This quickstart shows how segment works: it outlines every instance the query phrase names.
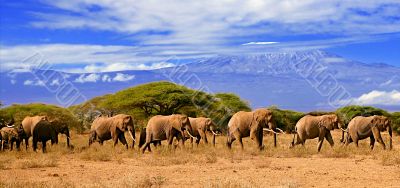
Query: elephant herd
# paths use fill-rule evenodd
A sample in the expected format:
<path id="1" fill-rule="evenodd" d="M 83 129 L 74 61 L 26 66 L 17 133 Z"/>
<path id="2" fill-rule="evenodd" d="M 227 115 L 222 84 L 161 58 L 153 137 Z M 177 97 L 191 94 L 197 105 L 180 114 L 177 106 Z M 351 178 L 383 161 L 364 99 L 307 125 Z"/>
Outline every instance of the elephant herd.
<path id="1" fill-rule="evenodd" d="M 26 150 L 28 147 L 28 141 L 31 136 L 32 138 L 33 151 L 36 151 L 38 142 L 42 142 L 42 151 L 46 153 L 46 142 L 50 140 L 52 144 L 58 144 L 58 134 L 65 134 L 67 138 L 67 145 L 69 148 L 70 144 L 69 129 L 66 123 L 57 119 L 49 121 L 47 116 L 35 116 L 31 117 L 29 116 L 24 118 L 19 127 L 8 125 L 0 130 L 1 149 L 4 150 L 5 146 L 5 141 L 11 145 L 10 150 L 14 149 L 13 148 L 13 143 L 16 142 L 17 149 L 19 149 L 21 141 L 25 140 Z"/>
<path id="2" fill-rule="evenodd" d="M 332 147 L 334 143 L 330 130 L 341 129 L 342 133 L 341 143 L 347 145 L 354 142 L 358 148 L 358 141 L 370 137 L 370 148 L 373 149 L 375 140 L 386 150 L 386 146 L 382 139 L 380 132 L 387 130 L 390 136 L 389 149 L 392 149 L 392 129 L 389 117 L 373 115 L 368 117 L 358 116 L 353 118 L 345 130 L 342 123 L 336 114 L 328 114 L 319 116 L 307 115 L 301 118 L 296 124 L 293 139 L 290 145 L 291 148 L 300 144 L 304 146 L 306 140 L 318 138 L 318 143 L 317 150 L 320 151 L 325 138 Z M 192 146 L 194 140 L 198 146 L 201 139 L 204 143 L 208 144 L 207 131 L 213 134 L 212 144 L 215 145 L 215 137 L 220 134 L 216 130 L 216 126 L 210 118 L 201 117 L 197 118 L 188 117 L 181 114 L 167 115 L 169 116 L 157 115 L 149 119 L 146 128 L 141 129 L 138 147 L 143 154 L 146 150 L 151 151 L 151 144 L 155 146 L 161 145 L 161 141 L 166 140 L 169 147 L 173 145 L 174 137 L 182 148 L 186 140 L 190 139 Z M 233 142 L 237 140 L 243 150 L 243 144 L 242 139 L 248 137 L 255 142 L 259 150 L 264 150 L 263 137 L 263 131 L 273 132 L 274 146 L 277 147 L 277 134 L 287 134 L 277 127 L 271 110 L 265 109 L 257 109 L 251 112 L 247 112 L 241 111 L 234 114 L 229 121 L 226 135 L 227 139 L 226 144 L 230 150 Z M 33 139 L 33 150 L 35 151 L 37 147 L 37 142 L 43 142 L 42 151 L 46 152 L 46 143 L 49 139 L 53 145 L 58 143 L 58 134 L 65 134 L 67 138 L 67 144 L 69 147 L 69 130 L 66 124 L 58 120 L 49 121 L 47 116 L 35 116 L 33 117 L 26 117 L 18 128 L 10 126 L 3 127 L 0 131 L 1 149 L 3 149 L 4 142 L 8 142 L 13 148 L 13 142 L 17 143 L 17 149 L 24 138 L 27 149 L 28 147 L 28 140 L 32 135 Z M 120 141 L 128 149 L 128 143 L 125 137 L 125 132 L 128 132 L 132 140 L 131 148 L 133 149 L 136 141 L 135 132 L 135 120 L 131 115 L 119 114 L 111 117 L 100 116 L 93 121 L 90 131 L 89 142 L 89 146 L 95 142 L 102 144 L 107 140 L 113 140 L 114 146 Z"/>

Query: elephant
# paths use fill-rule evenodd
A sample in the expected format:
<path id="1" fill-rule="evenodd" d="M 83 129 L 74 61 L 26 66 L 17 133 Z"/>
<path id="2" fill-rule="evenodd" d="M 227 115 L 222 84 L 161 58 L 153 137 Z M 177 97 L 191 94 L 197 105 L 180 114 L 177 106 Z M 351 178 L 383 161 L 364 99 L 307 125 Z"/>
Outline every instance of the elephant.
<path id="1" fill-rule="evenodd" d="M 25 134 L 25 140 L 26 150 L 28 147 L 28 141 L 31 136 L 32 136 L 33 132 L 34 129 L 36 125 L 39 121 L 44 120 L 48 121 L 48 117 L 46 116 L 26 116 L 22 122 L 22 124 Z"/>
<path id="2" fill-rule="evenodd" d="M 168 116 L 158 115 L 152 117 L 148 122 L 146 129 L 146 135 L 145 139 L 146 141 L 141 148 L 143 154 L 147 148 L 151 153 L 150 143 L 155 143 L 159 141 L 166 140 L 168 141 L 168 145 L 171 146 L 173 141 L 173 137 L 177 137 L 183 147 L 185 139 L 185 131 L 192 137 L 191 133 L 192 129 L 189 119 L 186 115 L 177 114 L 173 114 Z"/>
<path id="3" fill-rule="evenodd" d="M 214 131 L 216 126 L 215 125 L 210 118 L 201 117 L 197 118 L 188 117 L 192 128 L 192 135 L 197 138 L 196 141 L 197 146 L 199 144 L 201 139 L 203 140 L 205 144 L 208 144 L 207 135 L 206 136 L 207 131 L 210 131 L 213 135 L 213 141 L 212 143 L 214 147 L 215 145 L 215 136 L 217 136 L 217 135 Z M 193 138 L 191 137 L 190 136 L 190 140 L 193 145 Z"/>
<path id="4" fill-rule="evenodd" d="M 52 125 L 51 122 L 50 122 L 46 120 L 42 120 L 38 122 L 37 122 L 33 129 L 32 135 L 33 139 L 33 151 L 36 151 L 38 142 L 42 142 L 42 152 L 45 153 L 46 151 L 46 142 L 51 139 L 51 143 L 52 145 L 58 142 L 58 134 L 55 126 Z"/>
<path id="5" fill-rule="evenodd" d="M 374 148 L 375 140 L 382 145 L 383 148 L 386 149 L 386 146 L 381 136 L 380 132 L 387 130 L 389 134 L 390 138 L 389 143 L 389 149 L 392 150 L 392 131 L 391 122 L 388 117 L 375 115 L 367 117 L 360 116 L 356 116 L 349 122 L 347 130 L 345 130 L 347 134 L 346 140 L 345 142 L 346 146 L 352 142 L 354 142 L 358 148 L 358 141 L 363 139 L 370 138 L 370 147 L 371 151 Z"/>
<path id="6" fill-rule="evenodd" d="M 230 150 L 231 148 L 232 142 L 237 139 L 240 144 L 242 149 L 244 148 L 243 145 L 242 138 L 249 137 L 257 143 L 259 150 L 264 150 L 263 139 L 263 128 L 266 127 L 265 130 L 272 131 L 274 134 L 274 145 L 276 148 L 276 136 L 278 133 L 276 132 L 277 128 L 271 111 L 267 109 L 256 109 L 255 111 L 249 112 L 240 111 L 234 114 L 230 120 L 228 124 L 227 141 L 227 145 Z"/>
<path id="7" fill-rule="evenodd" d="M 3 127 L 0 131 L 0 141 L 1 139 L 0 149 L 4 151 L 5 147 L 5 143 L 6 141 L 9 145 L 10 143 L 10 150 L 13 150 L 13 146 L 14 142 L 16 142 L 16 146 L 19 151 L 20 144 L 24 135 L 24 132 L 21 126 L 20 128 Z"/>
<path id="8" fill-rule="evenodd" d="M 318 147 L 318 153 L 321 149 L 325 137 L 329 143 L 333 148 L 334 142 L 331 135 L 330 131 L 336 129 L 340 128 L 340 120 L 336 114 L 328 114 L 326 115 L 317 116 L 307 115 L 303 117 L 296 123 L 295 132 L 293 136 L 293 140 L 290 147 L 294 147 L 296 145 L 301 144 L 304 146 L 306 140 L 309 139 L 319 138 Z M 297 139 L 295 143 L 295 140 L 297 135 Z"/>
<path id="9" fill-rule="evenodd" d="M 141 148 L 146 142 L 146 128 L 142 128 L 140 132 L 139 143 L 139 148 Z M 160 146 L 161 146 L 161 140 L 155 140 L 151 142 L 155 147 Z"/>
<path id="10" fill-rule="evenodd" d="M 57 136 L 58 138 L 58 134 L 64 134 L 66 136 L 67 146 L 68 147 L 70 147 L 70 138 L 69 129 L 68 125 L 64 122 L 60 120 L 56 119 L 51 121 L 50 120 L 51 125 L 55 128 Z M 58 139 L 57 139 L 55 144 L 58 144 Z"/>
<path id="11" fill-rule="evenodd" d="M 135 140 L 135 135 L 134 120 L 132 116 L 124 114 L 119 114 L 112 117 L 104 117 L 102 116 L 95 119 L 92 124 L 90 134 L 89 142 L 89 146 L 96 141 L 103 145 L 104 141 L 112 139 L 114 142 L 114 147 L 118 143 L 118 139 L 128 150 L 128 144 L 124 135 L 125 131 L 128 131 L 133 141 L 131 147 L 134 148 Z"/>
<path id="12" fill-rule="evenodd" d="M 14 118 L 11 117 L 7 122 L 4 118 L 0 117 L 0 129 L 4 127 L 14 127 L 12 126 L 14 123 Z"/>

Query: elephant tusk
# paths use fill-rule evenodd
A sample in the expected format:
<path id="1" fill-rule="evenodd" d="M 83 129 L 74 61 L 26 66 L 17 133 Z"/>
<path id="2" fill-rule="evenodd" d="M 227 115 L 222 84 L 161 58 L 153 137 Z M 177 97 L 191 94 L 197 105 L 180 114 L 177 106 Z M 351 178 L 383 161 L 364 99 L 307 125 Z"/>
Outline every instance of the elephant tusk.
<path id="1" fill-rule="evenodd" d="M 128 131 L 130 135 L 134 142 L 136 142 L 136 141 L 131 132 L 129 131 Z"/>
<path id="2" fill-rule="evenodd" d="M 191 137 L 197 140 L 197 137 L 194 137 L 194 136 L 190 134 L 190 132 L 186 130 L 186 131 L 190 137 Z"/>
<path id="3" fill-rule="evenodd" d="M 280 134 L 282 133 L 278 133 L 270 129 L 264 128 L 262 129 L 265 131 L 273 132 L 275 134 Z"/>
<path id="4" fill-rule="evenodd" d="M 211 129 L 212 134 L 216 136 L 220 135 L 216 133 L 212 130 Z"/>
<path id="5" fill-rule="evenodd" d="M 7 125 L 8 128 L 14 128 L 15 125 L 9 126 L 11 125 Z"/>
<path id="6" fill-rule="evenodd" d="M 340 128 L 342 131 L 347 132 L 348 132 L 348 131 L 342 128 Z"/>
<path id="7" fill-rule="evenodd" d="M 282 129 L 278 128 L 275 129 L 279 130 L 282 134 L 286 134 Z"/>

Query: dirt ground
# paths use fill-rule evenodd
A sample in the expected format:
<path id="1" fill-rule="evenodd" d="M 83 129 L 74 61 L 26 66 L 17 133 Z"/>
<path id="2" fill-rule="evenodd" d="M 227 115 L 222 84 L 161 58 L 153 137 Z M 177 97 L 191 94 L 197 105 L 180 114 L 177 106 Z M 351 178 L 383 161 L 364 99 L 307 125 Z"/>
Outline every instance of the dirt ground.
<path id="1" fill-rule="evenodd" d="M 103 146 L 96 144 L 87 148 L 87 135 L 72 135 L 74 149 L 67 149 L 64 143 L 50 147 L 48 153 L 44 154 L 30 151 L 6 151 L 0 153 L 0 187 L 400 187 L 400 136 L 394 136 L 394 150 L 385 152 L 379 144 L 372 152 L 368 148 L 369 140 L 361 141 L 359 149 L 352 145 L 343 148 L 338 142 L 340 136 L 338 131 L 333 134 L 336 144 L 332 149 L 326 142 L 320 153 L 316 152 L 316 140 L 308 141 L 305 147 L 288 148 L 292 135 L 278 135 L 278 148 L 271 146 L 272 136 L 266 136 L 264 140 L 266 145 L 265 151 L 257 151 L 250 139 L 245 139 L 245 150 L 241 151 L 236 141 L 231 152 L 225 146 L 225 137 L 217 138 L 217 144 L 215 148 L 201 144 L 192 148 L 187 142 L 185 149 L 172 150 L 167 148 L 164 142 L 162 147 L 156 149 L 151 153 L 139 154 L 137 148 L 126 150 L 120 144 L 114 148 L 109 141 Z M 385 141 L 388 143 L 386 134 L 384 134 Z M 65 141 L 64 136 L 59 139 Z"/>

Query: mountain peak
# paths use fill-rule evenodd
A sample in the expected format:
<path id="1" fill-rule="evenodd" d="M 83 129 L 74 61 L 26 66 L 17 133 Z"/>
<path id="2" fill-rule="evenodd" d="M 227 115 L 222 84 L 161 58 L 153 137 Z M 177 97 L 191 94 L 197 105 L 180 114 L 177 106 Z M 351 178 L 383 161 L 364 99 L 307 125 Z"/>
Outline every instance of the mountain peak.
<path id="1" fill-rule="evenodd" d="M 260 74 L 267 74 L 276 72 L 276 68 L 284 72 L 293 72 L 289 69 L 291 69 L 292 65 L 302 61 L 324 63 L 340 62 L 344 62 L 344 59 L 339 56 L 324 51 L 318 50 L 311 50 L 307 51 L 302 51 L 280 52 L 273 52 L 262 54 L 233 55 L 218 55 L 213 57 L 207 58 L 202 59 L 186 65 L 189 66 L 191 72 L 226 73 Z"/>

